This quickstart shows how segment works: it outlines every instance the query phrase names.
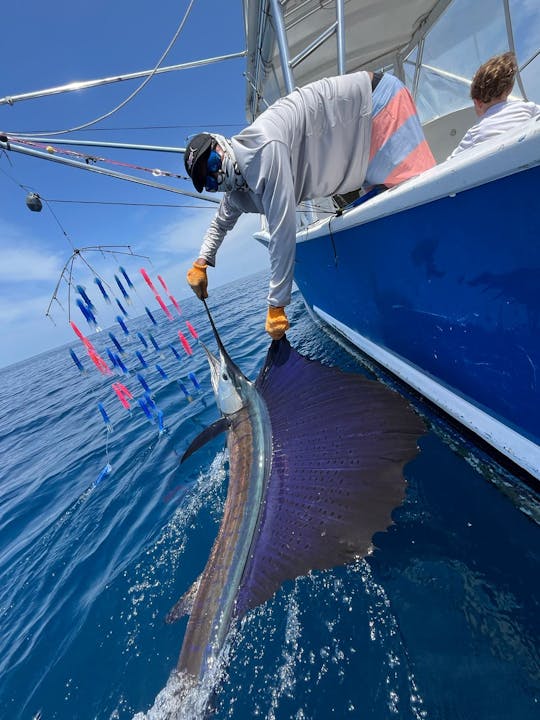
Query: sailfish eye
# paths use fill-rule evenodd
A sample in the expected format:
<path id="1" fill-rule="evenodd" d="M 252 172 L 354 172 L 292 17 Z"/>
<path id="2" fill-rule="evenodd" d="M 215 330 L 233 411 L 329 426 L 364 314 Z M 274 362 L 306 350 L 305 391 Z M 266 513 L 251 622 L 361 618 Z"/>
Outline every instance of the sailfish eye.
<path id="1" fill-rule="evenodd" d="M 223 380 L 228 381 L 229 378 L 228 377 L 226 373 L 223 373 L 222 376 Z"/>

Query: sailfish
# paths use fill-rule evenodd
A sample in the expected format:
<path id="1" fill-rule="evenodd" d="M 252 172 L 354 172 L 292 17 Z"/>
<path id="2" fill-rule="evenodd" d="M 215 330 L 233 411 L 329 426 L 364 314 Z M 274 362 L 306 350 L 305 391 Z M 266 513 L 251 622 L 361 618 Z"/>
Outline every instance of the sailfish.
<path id="1" fill-rule="evenodd" d="M 226 432 L 229 457 L 229 483 L 221 524 L 203 574 L 173 608 L 166 619 L 171 622 L 185 614 L 190 614 L 177 666 L 178 675 L 201 682 L 210 668 L 214 666 L 232 625 L 238 622 L 249 610 L 269 600 L 286 580 L 355 561 L 369 552 L 374 534 L 392 525 L 391 512 L 402 503 L 405 494 L 404 465 L 418 453 L 417 440 L 426 431 L 423 422 L 402 396 L 375 380 L 324 365 L 299 354 L 285 337 L 272 341 L 263 366 L 255 382 L 250 381 L 229 357 L 205 303 L 219 352 L 217 357 L 204 345 L 210 367 L 212 384 L 221 418 L 197 437 L 185 452 L 183 460 L 220 432 Z"/>

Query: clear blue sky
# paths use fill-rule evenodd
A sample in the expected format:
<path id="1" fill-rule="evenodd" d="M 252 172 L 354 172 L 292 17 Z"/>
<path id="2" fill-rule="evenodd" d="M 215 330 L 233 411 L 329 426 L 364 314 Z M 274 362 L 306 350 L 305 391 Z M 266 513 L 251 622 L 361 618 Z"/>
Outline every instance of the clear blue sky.
<path id="1" fill-rule="evenodd" d="M 178 195 L 136 185 L 14 153 L 0 154 L 0 323 L 1 328 L 0 367 L 74 339 L 65 314 L 57 305 L 54 311 L 56 327 L 44 314 L 61 270 L 72 251 L 69 243 L 46 205 L 41 213 L 31 213 L 25 206 L 26 193 L 18 185 L 28 186 L 49 200 L 110 201 L 133 203 L 168 203 L 192 205 L 196 202 Z M 91 3 L 39 2 L 33 0 L 10 6 L 9 30 L 3 33 L 0 49 L 1 66 L 0 97 L 38 90 L 73 81 L 91 79 L 153 68 L 172 38 L 189 4 L 187 0 L 163 0 L 153 3 L 95 0 Z M 245 126 L 243 58 L 203 68 L 165 74 L 154 78 L 125 108 L 96 126 L 68 137 L 183 147 L 188 134 L 213 128 L 229 136 Z M 190 293 L 184 274 L 199 248 L 202 236 L 215 208 L 153 207 L 50 202 L 50 206 L 75 247 L 129 243 L 134 252 L 150 256 L 154 266 L 145 263 L 153 273 L 162 272 L 172 292 L 180 298 Z M 142 81 L 138 80 L 0 107 L 0 130 L 9 133 L 71 128 L 100 116 L 119 104 Z M 169 65 L 241 51 L 245 46 L 241 0 L 196 0 L 186 26 L 163 64 Z M 225 241 L 210 280 L 214 287 L 268 266 L 267 252 L 251 236 L 258 226 L 257 216 L 245 216 Z M 96 149 L 87 152 L 143 166 L 184 173 L 182 155 Z M 118 264 L 114 258 L 92 257 L 99 271 L 111 278 Z M 88 286 L 89 278 L 80 264 L 75 264 L 75 281 Z M 122 262 L 135 276 L 140 260 Z M 181 188 L 194 190 L 187 181 L 164 179 Z M 138 130 L 150 126 L 177 126 Z M 104 164 L 116 170 L 133 171 Z"/>

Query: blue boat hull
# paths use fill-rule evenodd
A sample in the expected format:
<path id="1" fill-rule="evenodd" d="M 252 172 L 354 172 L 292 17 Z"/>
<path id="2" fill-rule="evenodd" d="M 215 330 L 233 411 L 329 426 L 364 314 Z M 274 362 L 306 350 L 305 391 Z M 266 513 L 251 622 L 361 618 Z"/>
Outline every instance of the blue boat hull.
<path id="1" fill-rule="evenodd" d="M 437 391 L 449 391 L 455 405 L 459 399 L 531 443 L 529 449 L 540 445 L 540 242 L 538 226 L 538 188 L 540 184 L 540 167 L 535 167 L 460 192 L 341 230 L 338 222 L 328 223 L 329 233 L 316 233 L 297 243 L 295 280 L 307 304 L 323 318 L 368 352 L 371 345 L 381 351 L 375 359 L 394 358 L 397 367 L 407 367 L 437 390 L 431 399 L 437 402 Z M 522 465 L 535 476 L 537 460 L 533 460 Z"/>

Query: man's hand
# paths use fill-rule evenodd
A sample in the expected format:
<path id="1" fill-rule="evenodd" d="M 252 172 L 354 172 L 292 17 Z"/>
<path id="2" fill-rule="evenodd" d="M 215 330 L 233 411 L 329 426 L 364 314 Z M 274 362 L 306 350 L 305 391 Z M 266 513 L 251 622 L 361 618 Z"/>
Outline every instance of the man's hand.
<path id="1" fill-rule="evenodd" d="M 290 326 L 283 307 L 279 307 L 269 306 L 266 320 L 265 331 L 271 336 L 273 340 L 279 340 Z"/>
<path id="2" fill-rule="evenodd" d="M 191 268 L 187 271 L 187 282 L 200 300 L 208 298 L 207 288 L 208 284 L 207 274 L 206 271 L 207 265 L 203 262 L 196 260 Z"/>

